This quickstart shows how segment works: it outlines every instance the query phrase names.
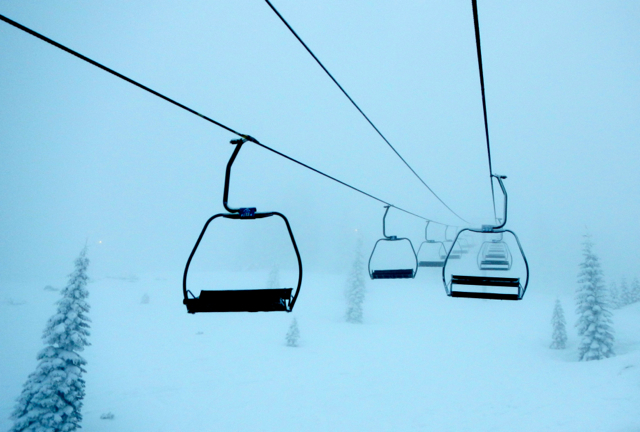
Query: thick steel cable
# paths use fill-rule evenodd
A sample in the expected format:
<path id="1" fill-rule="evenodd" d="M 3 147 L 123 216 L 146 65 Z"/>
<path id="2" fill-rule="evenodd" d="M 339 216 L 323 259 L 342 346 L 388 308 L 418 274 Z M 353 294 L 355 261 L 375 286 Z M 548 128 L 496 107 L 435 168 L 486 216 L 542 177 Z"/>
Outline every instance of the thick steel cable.
<path id="1" fill-rule="evenodd" d="M 497 221 L 497 215 L 496 211 L 494 187 L 493 182 L 493 176 L 491 155 L 487 113 L 484 83 L 481 47 L 479 23 L 477 5 L 477 0 L 472 0 L 472 4 L 474 23 L 477 54 L 479 69 L 479 73 L 481 90 L 485 132 L 488 160 L 493 205 L 494 217 Z"/>
<path id="2" fill-rule="evenodd" d="M 0 20 L 5 22 L 80 59 L 113 75 L 168 102 L 236 135 L 288 160 L 362 194 L 377 201 L 395 208 L 410 215 L 445 226 L 447 224 L 432 220 L 397 206 L 368 193 L 321 171 L 295 159 L 266 145 L 261 143 L 256 139 L 248 135 L 242 134 L 227 126 L 184 105 L 134 80 L 123 75 L 114 70 L 95 61 L 63 45 L 0 14 Z"/>
<path id="3" fill-rule="evenodd" d="M 467 223 L 470 223 L 460 216 L 443 201 L 427 184 L 417 173 L 401 155 L 381 132 L 344 89 L 301 38 L 273 5 L 269 0 L 265 0 L 268 5 L 312 57 L 348 99 L 351 103 L 360 113 L 370 125 L 385 142 L 419 180 L 431 193 L 435 197 L 452 213 L 457 217 Z"/>

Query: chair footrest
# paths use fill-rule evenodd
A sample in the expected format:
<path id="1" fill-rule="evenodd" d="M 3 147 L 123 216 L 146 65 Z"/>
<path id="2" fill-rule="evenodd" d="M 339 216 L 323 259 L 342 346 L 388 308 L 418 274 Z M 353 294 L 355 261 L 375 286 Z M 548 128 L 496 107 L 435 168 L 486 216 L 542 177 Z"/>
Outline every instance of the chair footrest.
<path id="1" fill-rule="evenodd" d="M 440 267 L 440 268 L 444 266 L 444 261 L 419 261 L 419 267 Z"/>
<path id="2" fill-rule="evenodd" d="M 372 279 L 397 279 L 414 278 L 414 269 L 398 269 L 396 270 L 374 270 L 372 273 Z"/>
<path id="3" fill-rule="evenodd" d="M 477 276 L 469 276 L 451 275 L 451 288 L 450 297 L 456 297 L 501 300 L 521 300 L 520 278 L 495 277 Z M 493 288 L 493 292 L 485 292 L 479 291 L 480 286 L 482 289 Z M 470 287 L 466 291 L 463 287 Z M 498 292 L 504 290 L 512 292 Z"/>
<path id="4" fill-rule="evenodd" d="M 276 288 L 274 289 L 230 290 L 221 290 L 213 291 L 203 290 L 198 298 L 184 299 L 183 302 L 187 307 L 188 313 L 211 312 L 259 312 L 282 311 L 289 312 L 289 305 L 291 298 L 292 288 Z"/>

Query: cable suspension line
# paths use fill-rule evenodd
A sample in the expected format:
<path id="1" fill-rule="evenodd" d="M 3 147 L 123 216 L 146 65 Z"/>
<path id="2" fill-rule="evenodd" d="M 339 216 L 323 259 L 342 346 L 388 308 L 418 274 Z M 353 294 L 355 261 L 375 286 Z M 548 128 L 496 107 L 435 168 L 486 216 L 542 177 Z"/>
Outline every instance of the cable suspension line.
<path id="1" fill-rule="evenodd" d="M 479 72 L 484 120 L 484 124 L 489 168 L 493 207 L 494 215 L 494 219 L 497 219 L 494 188 L 493 181 L 493 175 L 491 155 L 487 112 L 485 94 L 483 71 L 481 48 L 479 23 L 477 5 L 477 0 L 472 0 L 472 5 L 474 22 L 475 34 Z"/>
<path id="2" fill-rule="evenodd" d="M 348 99 L 351 103 L 360 113 L 370 125 L 409 169 L 430 192 L 434 196 L 452 213 L 457 217 L 467 223 L 470 223 L 460 216 L 443 201 L 426 183 L 409 164 L 394 147 L 369 118 L 350 96 L 307 45 L 295 31 L 269 0 L 265 0 L 268 5 L 306 50 Z"/>
<path id="3" fill-rule="evenodd" d="M 273 153 L 299 165 L 325 177 L 366 196 L 379 202 L 397 209 L 412 216 L 441 225 L 446 226 L 446 224 L 424 217 L 388 202 L 351 185 L 347 183 L 295 159 L 264 144 L 249 135 L 243 134 L 233 129 L 174 100 L 138 82 L 71 49 L 0 14 L 0 20 L 5 22 L 80 59 L 109 73 L 174 105 L 240 137 L 241 140 L 248 141 L 253 143 Z"/>

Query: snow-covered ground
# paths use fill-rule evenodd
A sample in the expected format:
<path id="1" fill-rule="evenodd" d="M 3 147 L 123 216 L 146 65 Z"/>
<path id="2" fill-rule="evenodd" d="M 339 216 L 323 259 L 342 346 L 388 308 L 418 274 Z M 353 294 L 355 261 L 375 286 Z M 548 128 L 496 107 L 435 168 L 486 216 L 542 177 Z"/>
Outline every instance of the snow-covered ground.
<path id="1" fill-rule="evenodd" d="M 83 426 L 85 431 L 410 431 L 608 431 L 623 432 L 640 431 L 640 303 L 614 312 L 617 357 L 601 361 L 577 362 L 574 305 L 573 297 L 562 298 L 569 331 L 569 349 L 561 351 L 548 349 L 552 332 L 550 321 L 555 299 L 533 283 L 522 302 L 508 302 L 446 298 L 437 269 L 423 269 L 414 281 L 368 281 L 364 324 L 347 324 L 343 318 L 345 307 L 343 292 L 346 275 L 305 273 L 302 290 L 293 313 L 187 314 L 181 302 L 181 274 L 98 279 L 89 285 L 92 323 L 91 345 L 83 354 L 88 361 Z M 36 367 L 35 354 L 43 347 L 40 336 L 47 320 L 54 312 L 59 292 L 42 289 L 52 281 L 42 281 L 41 285 L 2 284 L 0 303 L 0 430 L 7 430 L 12 424 L 8 417 L 27 377 Z M 294 315 L 300 324 L 300 347 L 286 347 L 285 335 Z M 267 280 L 267 272 L 255 272 L 255 279 Z M 101 414 L 114 413 L 111 420 L 100 419 Z M 233 273 L 224 275 L 232 285 Z M 150 302 L 141 302 L 146 293 Z"/>

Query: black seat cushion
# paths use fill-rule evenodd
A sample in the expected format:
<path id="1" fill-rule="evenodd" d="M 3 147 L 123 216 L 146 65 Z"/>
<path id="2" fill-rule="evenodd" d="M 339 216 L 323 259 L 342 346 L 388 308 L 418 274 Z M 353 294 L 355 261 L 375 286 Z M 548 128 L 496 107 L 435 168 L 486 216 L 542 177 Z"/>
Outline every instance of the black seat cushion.
<path id="1" fill-rule="evenodd" d="M 451 281 L 452 285 L 471 285 L 486 286 L 507 287 L 511 287 L 518 288 L 520 284 L 519 282 L 519 278 L 495 277 L 477 276 L 468 276 L 452 275 Z"/>
<path id="2" fill-rule="evenodd" d="M 189 313 L 209 312 L 252 312 L 289 311 L 289 303 L 291 299 L 292 288 L 277 288 L 273 289 L 233 290 L 221 290 L 213 291 L 203 290 L 198 298 L 186 299 L 183 301 L 186 306 Z"/>
<path id="3" fill-rule="evenodd" d="M 396 270 L 374 270 L 372 273 L 372 279 L 394 279 L 413 278 L 414 274 L 414 269 L 398 269 Z"/>

